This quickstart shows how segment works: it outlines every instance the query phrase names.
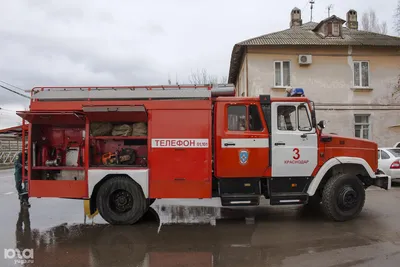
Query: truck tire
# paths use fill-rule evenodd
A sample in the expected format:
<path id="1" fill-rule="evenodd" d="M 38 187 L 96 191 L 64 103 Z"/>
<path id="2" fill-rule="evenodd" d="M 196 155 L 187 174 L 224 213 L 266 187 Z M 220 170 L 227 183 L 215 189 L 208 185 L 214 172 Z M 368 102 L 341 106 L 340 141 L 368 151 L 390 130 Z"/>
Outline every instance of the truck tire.
<path id="1" fill-rule="evenodd" d="M 123 224 L 127 225 L 136 223 L 143 215 L 148 208 L 146 200 L 140 186 L 131 179 L 124 176 L 116 176 L 104 182 L 98 191 L 96 200 L 98 209 L 100 214 L 108 223 L 117 225 L 118 224 Z"/>
<path id="2" fill-rule="evenodd" d="M 322 205 L 324 213 L 331 219 L 335 221 L 345 221 L 350 220 L 357 216 L 361 211 L 364 205 L 365 201 L 365 190 L 363 185 L 361 181 L 355 175 L 351 174 L 339 174 L 329 179 L 327 183 L 324 188 L 322 196 Z"/>

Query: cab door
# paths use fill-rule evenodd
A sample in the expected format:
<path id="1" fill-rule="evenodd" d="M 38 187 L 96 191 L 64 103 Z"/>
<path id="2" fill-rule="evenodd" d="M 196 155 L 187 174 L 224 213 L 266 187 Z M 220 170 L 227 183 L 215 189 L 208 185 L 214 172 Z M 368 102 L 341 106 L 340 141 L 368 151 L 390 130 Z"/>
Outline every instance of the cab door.
<path id="1" fill-rule="evenodd" d="M 233 104 L 229 103 L 217 102 L 217 110 L 215 126 L 216 128 L 216 139 L 215 143 L 216 151 L 215 168 L 217 177 L 241 178 L 250 177 L 259 177 L 263 176 L 269 164 L 269 133 L 261 114 L 263 114 L 258 103 L 249 104 L 245 103 L 239 103 Z"/>
<path id="2" fill-rule="evenodd" d="M 309 106 L 305 103 L 291 102 L 272 102 L 272 143 L 272 177 L 310 177 L 317 165 L 318 155 L 318 140 L 316 131 L 312 126 Z"/>

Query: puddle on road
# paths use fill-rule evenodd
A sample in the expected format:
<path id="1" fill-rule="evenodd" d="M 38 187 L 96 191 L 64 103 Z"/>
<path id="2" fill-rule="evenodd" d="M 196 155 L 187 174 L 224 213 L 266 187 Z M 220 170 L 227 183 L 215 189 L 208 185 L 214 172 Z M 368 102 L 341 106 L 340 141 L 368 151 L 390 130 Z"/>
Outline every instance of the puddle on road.
<path id="1" fill-rule="evenodd" d="M 166 205 L 154 205 L 138 224 L 133 226 L 114 226 L 106 224 L 62 224 L 43 231 L 30 229 L 29 210 L 23 210 L 20 214 L 16 229 L 17 249 L 34 248 L 34 264 L 29 266 L 143 266 L 234 266 L 297 266 L 296 257 L 311 256 L 314 266 L 323 266 L 327 251 L 354 249 L 380 242 L 368 236 L 365 230 L 365 221 L 357 220 L 341 224 L 325 221 L 321 213 L 308 211 L 302 207 L 290 208 L 259 207 L 249 208 L 237 208 Z"/>

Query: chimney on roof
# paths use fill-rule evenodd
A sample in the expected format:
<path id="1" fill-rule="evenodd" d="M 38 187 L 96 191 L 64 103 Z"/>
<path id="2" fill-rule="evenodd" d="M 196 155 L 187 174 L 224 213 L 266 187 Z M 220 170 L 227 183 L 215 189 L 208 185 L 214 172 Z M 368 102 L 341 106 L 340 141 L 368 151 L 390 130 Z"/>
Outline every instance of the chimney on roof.
<path id="1" fill-rule="evenodd" d="M 358 26 L 357 13 L 355 10 L 352 9 L 347 12 L 347 21 L 346 25 L 349 29 L 358 30 Z"/>
<path id="2" fill-rule="evenodd" d="M 292 9 L 291 13 L 291 17 L 290 28 L 297 26 L 301 26 L 302 24 L 301 14 L 301 10 L 298 8 L 296 7 Z"/>

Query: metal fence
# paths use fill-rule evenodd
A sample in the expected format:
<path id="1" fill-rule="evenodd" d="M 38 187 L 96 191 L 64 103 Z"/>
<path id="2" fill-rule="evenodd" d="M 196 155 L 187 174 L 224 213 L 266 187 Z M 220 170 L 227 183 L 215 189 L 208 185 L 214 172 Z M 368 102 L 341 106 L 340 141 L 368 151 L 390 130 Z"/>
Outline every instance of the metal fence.
<path id="1" fill-rule="evenodd" d="M 1 139 L 0 137 L 0 166 L 8 166 L 12 165 L 16 157 L 21 150 L 22 152 L 22 141 L 20 138 L 19 140 L 11 139 Z"/>

